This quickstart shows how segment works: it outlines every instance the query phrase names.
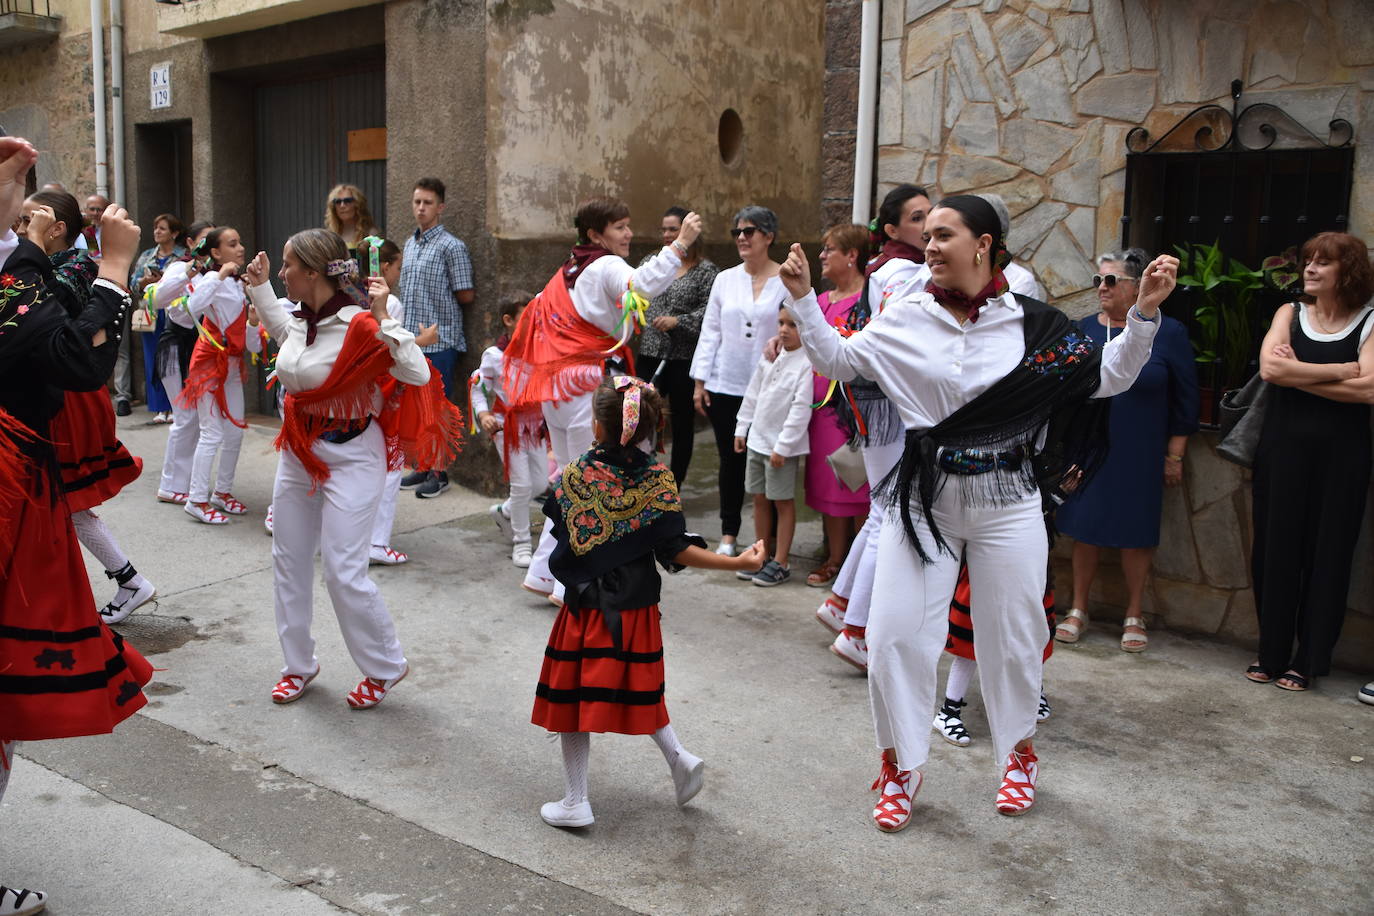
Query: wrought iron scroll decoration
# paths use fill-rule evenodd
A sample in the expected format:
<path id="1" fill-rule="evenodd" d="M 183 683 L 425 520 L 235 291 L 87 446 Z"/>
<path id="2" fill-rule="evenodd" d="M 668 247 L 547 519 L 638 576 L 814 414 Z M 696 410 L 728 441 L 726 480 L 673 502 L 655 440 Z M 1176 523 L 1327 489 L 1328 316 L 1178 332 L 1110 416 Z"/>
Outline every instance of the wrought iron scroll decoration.
<path id="1" fill-rule="evenodd" d="M 1339 149 L 1351 146 L 1354 138 L 1353 124 L 1343 118 L 1335 118 L 1328 122 L 1328 140 L 1323 140 L 1282 109 L 1272 103 L 1260 102 L 1249 105 L 1236 114 L 1214 103 L 1193 109 L 1154 141 L 1146 127 L 1136 126 L 1125 137 L 1126 152 L 1135 154 L 1169 151 L 1169 140 L 1186 138 L 1191 124 L 1194 150 L 1200 152 L 1241 151 L 1261 151 L 1271 148 L 1280 137 L 1280 129 L 1298 142 L 1291 148 L 1316 148 Z"/>

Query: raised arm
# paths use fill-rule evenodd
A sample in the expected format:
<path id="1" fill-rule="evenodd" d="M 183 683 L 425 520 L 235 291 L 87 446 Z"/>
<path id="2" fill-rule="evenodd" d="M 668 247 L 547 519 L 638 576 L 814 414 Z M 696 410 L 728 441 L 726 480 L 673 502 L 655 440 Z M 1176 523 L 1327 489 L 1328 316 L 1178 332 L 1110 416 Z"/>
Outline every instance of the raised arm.
<path id="1" fill-rule="evenodd" d="M 1099 387 L 1092 397 L 1110 397 L 1125 391 L 1131 387 L 1150 358 L 1153 342 L 1163 320 L 1159 312 L 1159 306 L 1175 287 L 1179 260 L 1171 256 L 1161 255 L 1153 260 L 1142 273 L 1137 301 L 1128 311 L 1124 332 L 1105 347 L 1102 356 Z"/>
<path id="2" fill-rule="evenodd" d="M 815 292 L 811 287 L 809 265 L 799 244 L 794 243 L 780 271 L 782 281 L 792 299 L 788 306 L 796 322 L 808 359 L 816 372 L 830 379 L 849 381 L 861 376 L 872 378 L 875 374 L 867 352 L 865 332 L 861 331 L 847 338 L 828 322 L 818 304 Z"/>
<path id="3" fill-rule="evenodd" d="M 390 289 L 382 277 L 373 277 L 368 279 L 368 292 L 372 314 L 379 324 L 377 339 L 387 346 L 393 361 L 389 373 L 402 383 L 418 386 L 427 384 L 430 379 L 430 364 L 416 343 L 415 336 L 388 313 L 388 301 L 391 297 Z"/>
<path id="4" fill-rule="evenodd" d="M 293 307 L 289 300 L 278 298 L 270 283 L 270 262 L 265 252 L 260 251 L 246 267 L 245 272 L 249 285 L 249 295 L 260 322 L 270 337 L 282 343 L 291 324 Z"/>

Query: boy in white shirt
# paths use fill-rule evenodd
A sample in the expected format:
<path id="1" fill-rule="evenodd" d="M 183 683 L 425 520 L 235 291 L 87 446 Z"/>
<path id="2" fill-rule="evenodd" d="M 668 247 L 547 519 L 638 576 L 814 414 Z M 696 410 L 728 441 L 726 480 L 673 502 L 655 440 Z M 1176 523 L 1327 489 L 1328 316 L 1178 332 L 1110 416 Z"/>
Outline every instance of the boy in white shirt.
<path id="1" fill-rule="evenodd" d="M 793 315 L 783 306 L 778 314 L 778 339 L 782 350 L 772 363 L 765 355 L 755 367 L 738 414 L 734 442 L 736 452 L 747 452 L 745 491 L 753 495 L 755 537 L 766 544 L 776 535 L 776 552 L 757 572 L 740 571 L 736 575 L 764 588 L 778 585 L 790 579 L 789 554 L 796 524 L 795 492 L 800 457 L 809 451 L 808 429 L 813 391 L 812 368 L 802 346 Z M 773 531 L 773 511 L 776 510 L 777 530 Z"/>
<path id="2" fill-rule="evenodd" d="M 489 436 L 501 456 L 510 488 L 507 501 L 490 506 L 489 513 L 512 547 L 511 560 L 517 568 L 529 568 L 532 556 L 530 526 L 531 498 L 544 490 L 548 484 L 547 453 L 544 434 L 537 429 L 542 422 L 542 414 L 533 411 L 524 422 L 509 422 L 502 380 L 503 353 L 521 313 L 532 296 L 518 295 L 501 307 L 501 318 L 505 331 L 495 344 L 483 352 L 479 368 L 472 373 L 469 382 L 469 413 L 481 430 Z"/>

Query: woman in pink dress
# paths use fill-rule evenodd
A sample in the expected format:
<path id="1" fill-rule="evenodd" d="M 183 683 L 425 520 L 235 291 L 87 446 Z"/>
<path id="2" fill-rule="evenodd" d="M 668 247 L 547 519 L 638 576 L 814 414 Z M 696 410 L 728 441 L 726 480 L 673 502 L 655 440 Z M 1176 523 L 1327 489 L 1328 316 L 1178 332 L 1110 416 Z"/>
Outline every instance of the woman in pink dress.
<path id="1" fill-rule="evenodd" d="M 869 513 L 869 490 L 866 482 L 857 491 L 851 490 L 838 480 L 826 458 L 846 442 L 847 435 L 828 400 L 841 394 L 837 388 L 832 392 L 830 380 L 817 374 L 814 380 L 814 402 L 827 404 L 813 411 L 808 431 L 810 449 L 805 471 L 805 501 L 810 508 L 822 514 L 828 549 L 827 561 L 807 577 L 808 586 L 823 587 L 833 581 L 843 563 L 849 546 L 859 526 Z M 822 276 L 832 284 L 832 289 L 820 295 L 818 302 L 828 321 L 842 328 L 851 308 L 863 293 L 865 281 L 863 267 L 868 260 L 870 236 L 864 226 L 843 224 L 832 228 L 824 235 L 821 253 Z"/>

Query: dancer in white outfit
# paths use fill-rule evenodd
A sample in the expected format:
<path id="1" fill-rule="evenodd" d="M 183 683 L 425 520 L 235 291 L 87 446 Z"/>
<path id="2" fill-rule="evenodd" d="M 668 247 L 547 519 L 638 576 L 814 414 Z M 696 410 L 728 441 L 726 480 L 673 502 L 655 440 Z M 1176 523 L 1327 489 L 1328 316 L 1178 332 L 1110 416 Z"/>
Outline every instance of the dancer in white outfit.
<path id="1" fill-rule="evenodd" d="M 891 508 L 879 533 L 877 575 L 867 632 L 870 689 L 878 746 L 884 751 L 873 818 L 880 830 L 895 831 L 907 826 L 929 745 L 938 660 L 948 632 L 948 611 L 963 551 L 967 557 L 981 660 L 979 671 L 997 759 L 1007 762 L 996 803 L 999 813 L 1020 814 L 1032 807 L 1038 765 L 1031 743 L 1036 721 L 1045 633 L 1042 602 L 1048 547 L 1037 480 L 1066 482 L 1093 471 L 1104 447 L 1102 411 L 1083 407 L 1088 397 L 1106 398 L 1128 388 L 1149 357 L 1161 300 L 1174 288 L 1177 260 L 1163 255 L 1147 269 L 1127 332 L 1099 351 L 1058 310 L 1008 292 L 1000 269 L 1005 253 L 995 210 L 979 197 L 959 196 L 941 201 L 926 218 L 926 256 L 932 279 L 925 290 L 908 289 L 862 330 L 847 339 L 823 321 L 800 246 L 795 244 L 782 273 L 815 371 L 834 379 L 866 378 L 877 382 L 896 406 L 908 431 L 906 449 L 896 472 L 875 495 Z"/>
<path id="2" fill-rule="evenodd" d="M 396 399 L 384 393 L 387 374 L 408 386 L 400 397 L 416 394 L 448 403 L 414 337 L 387 313 L 388 287 L 379 277 L 369 280 L 370 308 L 354 283 L 356 267 L 339 235 L 319 228 L 294 234 L 284 247 L 280 276 L 288 294 L 302 305 L 277 299 L 268 280 L 268 257 L 260 251 L 247 270 L 253 304 L 267 332 L 281 344 L 275 371 L 286 393 L 281 434 L 276 441 L 281 453 L 273 494 L 275 513 L 273 552 L 276 618 L 285 660 L 282 677 L 271 693 L 275 703 L 293 702 L 320 671 L 311 629 L 314 558 L 317 548 L 322 556 L 325 582 L 349 652 L 365 677 L 345 698 L 352 709 L 375 707 L 409 671 L 393 623 L 375 583 L 368 576 L 369 542 L 388 467 L 399 467 L 399 455 L 389 456 L 387 438 L 414 440 L 414 431 L 393 432 Z"/>
<path id="3" fill-rule="evenodd" d="M 532 419 L 531 406 L 540 405 L 560 475 L 566 464 L 592 447 L 592 393 L 605 375 L 605 360 L 616 354 L 629 358 L 627 343 L 650 300 L 670 287 L 688 249 L 700 234 L 701 218 L 693 212 L 686 216 L 677 239 L 637 269 L 626 262 L 632 237 L 628 207 L 622 201 L 595 197 L 580 204 L 575 219 L 579 242 L 569 258 L 525 311 L 505 352 L 503 380 L 510 410 Z M 545 525 L 522 587 L 561 600 L 562 588 L 547 566 L 554 547 L 552 531 Z M 521 448 L 529 444 L 528 431 L 519 431 Z M 508 416 L 506 436 L 512 431 Z"/>
<path id="4" fill-rule="evenodd" d="M 212 228 L 203 241 L 210 260 L 205 276 L 190 283 L 186 306 L 193 319 L 201 324 L 201 336 L 194 347 L 187 376 L 178 400 L 183 407 L 196 406 L 200 429 L 194 455 L 185 511 L 197 520 L 209 524 L 226 524 L 230 516 L 246 514 L 248 508 L 232 494 L 232 490 L 244 427 L 243 352 L 261 353 L 262 341 L 258 327 L 248 327 L 244 289 L 237 275 L 243 266 L 245 251 L 238 232 L 230 226 Z M 211 477 L 218 456 L 216 484 L 211 490 Z"/>

